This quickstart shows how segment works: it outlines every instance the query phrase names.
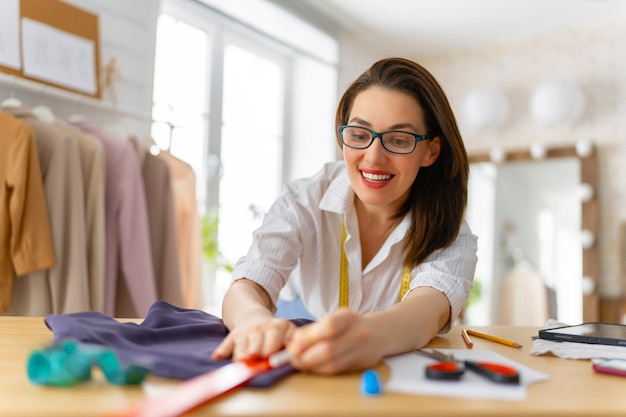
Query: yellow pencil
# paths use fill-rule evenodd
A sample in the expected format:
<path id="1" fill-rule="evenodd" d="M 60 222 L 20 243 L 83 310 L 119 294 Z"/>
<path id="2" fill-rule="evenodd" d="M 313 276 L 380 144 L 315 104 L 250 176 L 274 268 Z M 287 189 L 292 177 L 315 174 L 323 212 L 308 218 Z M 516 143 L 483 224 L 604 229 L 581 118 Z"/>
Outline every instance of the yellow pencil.
<path id="1" fill-rule="evenodd" d="M 512 341 L 506 339 L 480 332 L 468 329 L 467 332 L 470 335 L 480 338 L 488 340 L 505 345 L 517 348 L 522 348 L 522 345 Z"/>

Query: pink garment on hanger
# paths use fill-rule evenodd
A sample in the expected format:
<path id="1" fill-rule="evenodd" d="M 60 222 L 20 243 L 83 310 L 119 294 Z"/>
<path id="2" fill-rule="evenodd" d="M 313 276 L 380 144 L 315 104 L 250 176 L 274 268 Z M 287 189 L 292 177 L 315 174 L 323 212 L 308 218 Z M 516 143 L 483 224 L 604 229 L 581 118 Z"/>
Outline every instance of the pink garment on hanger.
<path id="1" fill-rule="evenodd" d="M 71 122 L 74 126 L 98 137 L 104 146 L 106 161 L 106 184 L 105 188 L 106 228 L 105 314 L 117 317 L 145 317 L 150 307 L 157 299 L 150 243 L 145 193 L 139 162 L 132 145 L 127 141 L 113 138 L 94 125 L 84 120 Z"/>

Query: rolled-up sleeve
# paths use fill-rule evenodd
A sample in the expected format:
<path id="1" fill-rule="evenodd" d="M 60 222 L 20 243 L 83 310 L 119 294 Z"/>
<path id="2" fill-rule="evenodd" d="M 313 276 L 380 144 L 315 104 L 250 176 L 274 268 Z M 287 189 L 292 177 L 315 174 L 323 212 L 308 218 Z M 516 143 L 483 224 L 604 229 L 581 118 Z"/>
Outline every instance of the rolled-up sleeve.
<path id="1" fill-rule="evenodd" d="M 263 224 L 253 233 L 253 241 L 246 256 L 238 260 L 232 275 L 232 280 L 247 278 L 261 285 L 268 293 L 275 304 L 280 292 L 289 278 L 291 272 L 297 265 L 302 249 L 302 241 L 300 237 L 297 212 L 287 199 L 283 197 L 276 201 L 264 218 Z"/>
<path id="2" fill-rule="evenodd" d="M 433 252 L 428 258 L 414 269 L 410 289 L 427 286 L 438 290 L 445 294 L 449 301 L 451 308 L 450 322 L 440 332 L 445 333 L 449 331 L 452 324 L 466 305 L 473 282 L 477 261 L 477 237 L 472 234 L 467 224 L 463 222 L 458 235 L 451 245 Z"/>

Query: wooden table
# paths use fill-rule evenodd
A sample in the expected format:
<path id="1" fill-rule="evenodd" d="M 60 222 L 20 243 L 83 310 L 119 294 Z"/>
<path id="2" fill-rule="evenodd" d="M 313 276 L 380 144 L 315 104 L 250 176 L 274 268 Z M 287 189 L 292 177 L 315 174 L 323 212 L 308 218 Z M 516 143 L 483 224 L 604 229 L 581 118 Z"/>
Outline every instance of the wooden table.
<path id="1" fill-rule="evenodd" d="M 538 334 L 535 327 L 488 326 L 483 327 L 468 327 L 516 341 L 524 345 L 523 349 L 517 349 L 473 337 L 474 349 L 489 349 L 549 375 L 550 380 L 530 385 L 527 399 L 521 402 L 432 397 L 385 392 L 378 397 L 365 397 L 360 394 L 360 373 L 327 377 L 302 374 L 291 375 L 269 389 L 242 388 L 193 411 L 189 416 L 359 416 L 481 416 L 604 416 L 626 416 L 626 378 L 593 373 L 590 361 L 567 360 L 549 356 L 531 356 L 528 351 L 532 343 L 531 336 Z M 122 387 L 109 384 L 102 378 L 95 378 L 90 382 L 69 388 L 35 386 L 29 382 L 26 372 L 27 359 L 32 350 L 48 346 L 52 340 L 52 334 L 46 327 L 42 318 L 0 316 L 0 417 L 60 416 L 67 417 L 105 416 L 124 410 L 145 400 L 146 396 L 140 387 Z M 458 325 L 448 334 L 437 338 L 428 346 L 440 348 L 465 348 Z M 388 369 L 381 364 L 378 368 L 384 381 L 388 376 Z M 176 382 L 149 377 L 151 382 L 172 384 Z"/>

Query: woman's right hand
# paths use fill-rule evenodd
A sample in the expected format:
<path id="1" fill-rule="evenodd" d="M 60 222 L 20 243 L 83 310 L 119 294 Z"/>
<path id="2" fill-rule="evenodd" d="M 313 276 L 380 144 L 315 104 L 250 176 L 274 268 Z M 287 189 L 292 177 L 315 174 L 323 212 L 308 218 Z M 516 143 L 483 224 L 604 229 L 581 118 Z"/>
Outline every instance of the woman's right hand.
<path id="1" fill-rule="evenodd" d="M 232 356 L 232 360 L 235 361 L 258 357 L 265 358 L 281 349 L 288 343 L 296 327 L 295 324 L 288 320 L 271 317 L 253 317 L 243 323 L 239 323 L 235 327 L 212 353 L 212 358 L 218 360 L 226 359 Z"/>

